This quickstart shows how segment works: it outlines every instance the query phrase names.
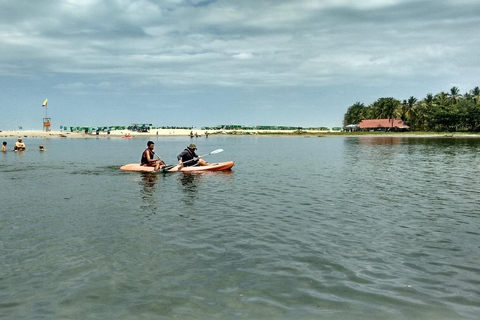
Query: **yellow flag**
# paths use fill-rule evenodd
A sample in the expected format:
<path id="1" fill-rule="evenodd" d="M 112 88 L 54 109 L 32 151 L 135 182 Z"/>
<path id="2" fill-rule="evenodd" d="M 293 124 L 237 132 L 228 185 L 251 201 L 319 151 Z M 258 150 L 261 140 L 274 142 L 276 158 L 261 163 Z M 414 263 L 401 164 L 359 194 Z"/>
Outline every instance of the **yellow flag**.
<path id="1" fill-rule="evenodd" d="M 45 99 L 44 103 L 43 101 L 42 107 L 46 107 L 47 105 L 48 99 Z"/>

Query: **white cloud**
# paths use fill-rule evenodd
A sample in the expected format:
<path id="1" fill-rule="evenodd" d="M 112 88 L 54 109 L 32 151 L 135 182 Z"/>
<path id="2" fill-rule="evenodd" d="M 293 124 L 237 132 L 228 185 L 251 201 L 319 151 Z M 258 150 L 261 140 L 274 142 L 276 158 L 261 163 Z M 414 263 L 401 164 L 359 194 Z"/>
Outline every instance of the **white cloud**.
<path id="1" fill-rule="evenodd" d="M 252 1 L 175 0 L 167 1 L 139 0 L 82 1 L 66 0 L 38 1 L 17 0 L 0 2 L 0 76 L 12 84 L 17 79 L 50 77 L 53 88 L 68 93 L 110 92 L 142 89 L 153 94 L 166 87 L 184 92 L 197 92 L 206 87 L 215 87 L 217 93 L 234 88 L 283 88 L 325 87 L 349 84 L 361 87 L 381 83 L 431 83 L 425 79 L 438 78 L 453 83 L 459 78 L 464 83 L 477 80 L 480 67 L 478 55 L 480 40 L 476 35 L 480 24 L 480 5 L 478 1 L 463 1 L 461 6 L 455 1 L 381 0 L 354 1 L 350 0 L 300 0 L 296 1 L 274 0 Z"/>
<path id="2" fill-rule="evenodd" d="M 306 1 L 286 2 L 282 1 L 196 2 L 169 2 L 163 7 L 149 0 L 118 0 L 109 2 L 109 7 L 102 1 L 61 1 L 61 6 L 42 20 L 18 18 L 13 28 L 3 24 L 0 29 L 1 55 L 16 69 L 22 69 L 23 62 L 16 58 L 30 59 L 27 69 L 37 68 L 41 72 L 95 74 L 105 73 L 119 76 L 161 74 L 169 81 L 188 84 L 211 82 L 218 85 L 218 76 L 231 79 L 220 83 L 255 84 L 301 84 L 304 78 L 315 72 L 335 79 L 336 72 L 343 77 L 349 69 L 369 75 L 384 73 L 402 75 L 409 74 L 407 65 L 416 65 L 416 71 L 421 71 L 420 60 L 429 66 L 442 58 L 435 56 L 445 49 L 465 40 L 446 28 L 453 27 L 442 18 L 435 20 L 435 11 L 429 16 L 409 17 L 395 11 L 414 2 L 422 12 L 421 2 L 400 0 L 380 1 Z M 440 35 L 435 32 L 438 26 L 447 33 Z M 357 13 L 357 20 L 345 19 Z M 253 77 L 248 82 L 244 79 L 249 75 Z M 473 40 L 473 47 L 478 46 L 478 41 Z M 54 6 L 45 6 L 43 11 Z M 427 48 L 436 48 L 430 53 Z M 315 64 L 318 68 L 308 69 Z M 370 19 L 380 17 L 378 21 Z"/>
<path id="3" fill-rule="evenodd" d="M 240 53 L 232 55 L 233 58 L 242 60 L 251 59 L 253 58 L 253 54 L 249 52 L 243 52 L 241 53 Z"/>

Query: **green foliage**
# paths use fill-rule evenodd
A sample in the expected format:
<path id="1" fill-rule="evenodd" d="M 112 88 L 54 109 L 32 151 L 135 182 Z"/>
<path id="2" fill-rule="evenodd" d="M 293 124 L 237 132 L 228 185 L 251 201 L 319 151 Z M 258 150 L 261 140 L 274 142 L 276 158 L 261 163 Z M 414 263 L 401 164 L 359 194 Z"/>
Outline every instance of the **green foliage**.
<path id="1" fill-rule="evenodd" d="M 365 119 L 366 114 L 366 108 L 364 104 L 359 102 L 356 102 L 356 103 L 348 108 L 347 112 L 344 117 L 343 123 L 344 127 L 350 124 L 358 124 L 361 120 Z"/>
<path id="2" fill-rule="evenodd" d="M 412 131 L 439 131 L 437 132 L 471 131 L 480 132 L 480 88 L 477 86 L 466 93 L 462 95 L 458 87 L 452 87 L 448 92 L 442 91 L 435 95 L 428 93 L 425 98 L 419 101 L 416 97 L 411 96 L 401 102 L 391 97 L 379 99 L 367 107 L 363 103 L 357 102 L 348 108 L 343 121 L 344 126 L 351 124 L 358 124 L 361 120 L 368 119 L 391 119 L 400 118 L 410 127 Z"/>

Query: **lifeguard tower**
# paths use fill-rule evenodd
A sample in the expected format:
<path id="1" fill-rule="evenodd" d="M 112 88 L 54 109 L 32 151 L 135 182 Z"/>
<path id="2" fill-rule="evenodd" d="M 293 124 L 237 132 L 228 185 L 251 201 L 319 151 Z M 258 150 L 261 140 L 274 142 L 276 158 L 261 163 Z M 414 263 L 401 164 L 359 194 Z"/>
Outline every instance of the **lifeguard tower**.
<path id="1" fill-rule="evenodd" d="M 51 130 L 51 118 L 48 117 L 47 112 L 47 107 L 48 99 L 45 99 L 45 100 L 42 105 L 42 107 L 45 107 L 45 116 L 43 119 L 43 131 L 46 132 L 50 132 Z"/>
<path id="2" fill-rule="evenodd" d="M 44 118 L 43 119 L 43 131 L 46 132 L 50 132 L 51 130 L 51 118 L 46 117 Z"/>

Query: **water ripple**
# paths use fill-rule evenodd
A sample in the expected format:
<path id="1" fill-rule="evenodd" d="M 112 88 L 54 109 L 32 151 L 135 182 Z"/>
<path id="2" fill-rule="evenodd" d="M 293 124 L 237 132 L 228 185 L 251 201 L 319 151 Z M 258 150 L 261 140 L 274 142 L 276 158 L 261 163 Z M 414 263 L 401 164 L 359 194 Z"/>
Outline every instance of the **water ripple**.
<path id="1" fill-rule="evenodd" d="M 480 167 L 479 141 L 363 137 L 319 139 L 256 137 L 210 137 L 198 142 L 205 149 L 225 148 L 225 159 L 237 161 L 234 170 L 228 173 L 154 175 L 120 172 L 119 165 L 137 160 L 145 142 L 108 140 L 50 141 L 47 154 L 27 153 L 23 158 L 6 156 L 0 167 L 3 199 L 0 217 L 0 318 L 84 318 L 207 319 L 476 319 L 480 311 L 480 261 L 478 200 L 480 179 L 475 171 Z M 188 141 L 184 138 L 159 139 L 157 143 L 172 160 Z M 118 156 L 117 162 L 99 157 L 98 150 Z"/>

